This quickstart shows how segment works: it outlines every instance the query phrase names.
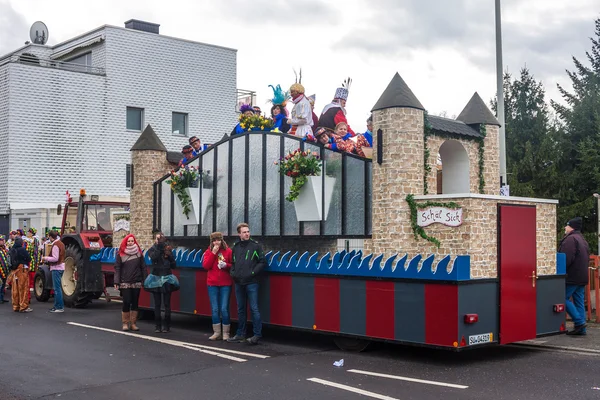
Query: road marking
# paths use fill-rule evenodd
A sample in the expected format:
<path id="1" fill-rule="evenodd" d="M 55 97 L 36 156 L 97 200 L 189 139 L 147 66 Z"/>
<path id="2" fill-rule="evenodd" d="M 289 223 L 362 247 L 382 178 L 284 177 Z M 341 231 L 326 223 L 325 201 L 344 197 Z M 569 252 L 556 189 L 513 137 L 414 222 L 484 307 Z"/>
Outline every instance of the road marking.
<path id="1" fill-rule="evenodd" d="M 405 377 L 394 375 L 385 374 L 360 370 L 352 369 L 346 371 L 348 372 L 367 375 L 405 381 L 432 385 L 448 387 L 460 389 L 466 389 L 470 386 L 447 383 L 435 381 L 425 380 L 413 378 Z"/>
<path id="2" fill-rule="evenodd" d="M 309 381 L 336 388 L 352 392 L 362 395 L 382 400 L 399 400 L 399 399 L 364 390 L 341 384 L 321 379 L 317 378 L 308 378 L 307 380 Z"/>
<path id="3" fill-rule="evenodd" d="M 189 343 L 168 339 L 153 337 L 131 332 L 121 331 L 88 325 L 72 322 L 67 322 L 69 325 L 98 330 L 147 340 L 179 347 L 203 353 L 238 362 L 244 362 L 248 360 L 223 353 L 228 353 L 247 356 L 264 359 L 270 357 L 258 354 L 219 348 Z"/>
<path id="4" fill-rule="evenodd" d="M 545 345 L 521 344 L 517 344 L 506 345 L 512 347 L 539 351 L 552 352 L 569 353 L 589 356 L 598 357 L 600 356 L 600 350 L 582 348 L 578 347 L 561 346 Z"/>

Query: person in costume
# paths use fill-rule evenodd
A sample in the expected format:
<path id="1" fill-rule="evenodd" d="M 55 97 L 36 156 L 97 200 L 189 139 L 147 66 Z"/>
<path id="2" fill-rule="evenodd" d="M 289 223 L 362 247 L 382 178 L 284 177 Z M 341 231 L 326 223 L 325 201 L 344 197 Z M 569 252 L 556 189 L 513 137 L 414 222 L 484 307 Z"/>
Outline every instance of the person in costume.
<path id="1" fill-rule="evenodd" d="M 21 237 L 16 237 L 13 247 L 10 249 L 9 253 L 11 262 L 10 266 L 11 270 L 12 282 L 11 288 L 12 292 L 12 304 L 14 312 L 28 313 L 33 311 L 29 306 L 30 302 L 29 297 L 30 293 L 29 286 L 29 276 L 28 271 L 31 260 L 30 256 L 25 248 Z"/>
<path id="2" fill-rule="evenodd" d="M 146 266 L 143 253 L 134 235 L 129 233 L 121 242 L 115 265 L 114 283 L 115 289 L 120 290 L 123 301 L 121 316 L 122 316 L 122 330 L 127 331 L 131 329 L 133 331 L 140 331 L 136 324 L 138 317 L 138 306 L 140 293 L 143 282 L 146 276 Z"/>
<path id="3" fill-rule="evenodd" d="M 305 88 L 299 83 L 295 83 L 290 88 L 290 93 L 292 97 L 292 101 L 294 104 L 290 117 L 287 121 L 291 127 L 289 134 L 295 135 L 303 138 L 312 133 L 312 127 L 313 123 L 312 116 L 312 111 L 309 100 L 305 95 Z"/>
<path id="4" fill-rule="evenodd" d="M 1 281 L 0 288 L 0 304 L 8 302 L 4 298 L 6 282 L 8 276 L 10 271 L 9 265 L 9 253 L 5 241 L 5 236 L 0 234 L 0 277 Z"/>
<path id="5" fill-rule="evenodd" d="M 178 167 L 182 167 L 195 156 L 193 154 L 194 151 L 192 146 L 190 145 L 184 145 L 182 149 L 183 158 L 179 161 L 178 166 Z"/>
<path id="6" fill-rule="evenodd" d="M 319 127 L 323 127 L 334 130 L 338 123 L 343 122 L 348 125 L 348 132 L 353 136 L 357 135 L 350 127 L 347 120 L 345 107 L 349 92 L 351 81 L 349 77 L 342 85 L 342 87 L 336 89 L 336 92 L 333 101 L 324 108 L 319 119 Z"/>
<path id="7" fill-rule="evenodd" d="M 317 130 L 319 126 L 319 122 L 318 117 L 315 113 L 314 110 L 316 98 L 316 94 L 312 94 L 314 95 L 308 96 L 309 103 L 310 101 L 313 124 L 312 129 L 313 129 L 313 133 Z"/>
<path id="8" fill-rule="evenodd" d="M 37 270 L 41 262 L 42 255 L 40 249 L 40 241 L 37 235 L 37 229 L 33 228 L 29 228 L 23 241 L 26 243 L 26 248 L 32 260 L 30 266 L 30 282 L 33 286 L 33 276 Z"/>
<path id="9" fill-rule="evenodd" d="M 11 249 L 14 243 L 14 239 L 17 232 L 14 230 L 9 232 L 9 239 L 6 243 L 6 247 L 9 251 Z"/>
<path id="10" fill-rule="evenodd" d="M 249 105 L 245 104 L 240 107 L 240 120 L 244 117 L 250 117 L 254 115 L 255 115 L 255 113 L 253 107 Z M 241 121 L 234 127 L 230 135 L 241 134 L 247 131 L 248 127 L 243 127 Z"/>
<path id="11" fill-rule="evenodd" d="M 273 120 L 274 124 L 272 131 L 279 131 L 284 133 L 288 133 L 290 126 L 287 121 L 288 117 L 288 112 L 285 107 L 289 97 L 289 93 L 283 91 L 280 85 L 277 85 L 275 88 L 272 84 L 268 86 L 273 90 L 273 97 L 270 101 L 273 105 L 271 108 L 271 116 Z"/>
<path id="12" fill-rule="evenodd" d="M 362 134 L 369 144 L 369 147 L 372 147 L 373 140 L 372 135 L 373 126 L 372 115 L 367 119 L 366 124 L 367 122 L 367 130 Z"/>
<path id="13" fill-rule="evenodd" d="M 176 268 L 176 263 L 172 248 L 167 242 L 166 238 L 163 233 L 155 233 L 155 243 L 147 252 L 148 256 L 152 262 L 152 267 L 151 272 L 146 278 L 144 282 L 144 288 L 153 294 L 155 313 L 155 333 L 170 332 L 171 318 L 171 293 L 180 289 L 179 279 L 172 273 L 172 269 Z M 161 304 L 164 304 L 164 325 L 161 316 Z"/>
<path id="14" fill-rule="evenodd" d="M 315 134 L 316 140 L 325 147 L 329 149 L 351 153 L 356 153 L 356 144 L 351 140 L 344 140 L 344 138 L 333 131 L 329 129 L 324 127 L 320 127 Z"/>

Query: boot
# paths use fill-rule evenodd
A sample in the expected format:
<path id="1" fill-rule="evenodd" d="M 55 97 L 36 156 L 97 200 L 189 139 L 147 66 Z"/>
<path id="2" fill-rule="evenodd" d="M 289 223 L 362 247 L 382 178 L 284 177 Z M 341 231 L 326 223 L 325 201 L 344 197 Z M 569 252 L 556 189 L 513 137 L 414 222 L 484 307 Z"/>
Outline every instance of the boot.
<path id="1" fill-rule="evenodd" d="M 227 325 L 223 324 L 222 329 L 223 336 L 223 340 L 226 341 L 230 338 L 230 325 Z"/>
<path id="2" fill-rule="evenodd" d="M 160 309 L 157 313 L 155 310 L 155 333 L 161 333 L 162 331 L 162 323 Z"/>
<path id="3" fill-rule="evenodd" d="M 132 331 L 139 331 L 139 329 L 136 324 L 136 323 L 138 316 L 138 312 L 137 310 L 135 311 L 131 311 L 130 320 L 130 326 Z"/>
<path id="4" fill-rule="evenodd" d="M 122 330 L 124 331 L 128 331 L 130 330 L 129 326 L 130 318 L 130 312 L 122 312 Z"/>
<path id="5" fill-rule="evenodd" d="M 169 333 L 170 331 L 171 321 L 171 317 L 170 310 L 167 312 L 166 310 L 165 313 L 164 322 L 162 330 L 163 333 Z"/>
<path id="6" fill-rule="evenodd" d="M 209 340 L 213 341 L 216 340 L 220 340 L 222 336 L 221 335 L 221 325 L 220 323 L 218 324 L 214 324 L 212 325 L 213 329 L 214 332 L 212 336 L 209 337 Z"/>

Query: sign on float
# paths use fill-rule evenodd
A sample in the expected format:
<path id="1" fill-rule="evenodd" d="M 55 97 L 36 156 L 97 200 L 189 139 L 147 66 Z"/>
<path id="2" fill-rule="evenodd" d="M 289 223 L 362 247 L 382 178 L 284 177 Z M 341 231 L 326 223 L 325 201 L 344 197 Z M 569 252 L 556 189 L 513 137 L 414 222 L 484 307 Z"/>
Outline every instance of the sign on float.
<path id="1" fill-rule="evenodd" d="M 451 209 L 443 207 L 429 207 L 424 209 L 419 209 L 417 213 L 417 222 L 418 226 L 425 227 L 435 223 L 439 223 L 447 226 L 456 227 L 462 225 L 463 220 L 462 213 L 462 208 L 455 209 Z"/>

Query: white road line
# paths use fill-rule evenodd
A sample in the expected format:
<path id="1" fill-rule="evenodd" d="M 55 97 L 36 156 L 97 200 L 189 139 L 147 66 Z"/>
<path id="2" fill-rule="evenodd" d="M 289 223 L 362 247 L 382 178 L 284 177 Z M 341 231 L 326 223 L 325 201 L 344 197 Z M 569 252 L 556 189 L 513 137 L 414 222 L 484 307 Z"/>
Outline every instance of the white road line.
<path id="1" fill-rule="evenodd" d="M 307 380 L 309 381 L 336 388 L 352 392 L 362 395 L 382 400 L 399 400 L 399 399 L 364 390 L 341 384 L 317 378 L 308 378 Z"/>
<path id="2" fill-rule="evenodd" d="M 206 349 L 212 349 L 217 350 L 221 352 L 224 352 L 234 354 L 262 359 L 270 358 L 269 356 L 253 353 L 244 352 L 240 351 L 221 348 L 203 345 L 191 343 L 186 343 L 186 345 Z"/>
<path id="3" fill-rule="evenodd" d="M 203 353 L 238 362 L 244 362 L 248 360 L 241 358 L 217 352 L 218 351 L 222 351 L 222 349 L 205 346 L 201 348 L 196 347 L 189 343 L 182 342 L 168 339 L 159 338 L 133 333 L 115 330 L 83 324 L 72 322 L 67 322 L 69 325 L 98 330 L 142 339 L 184 348 Z M 209 348 L 217 351 L 206 350 Z"/>
<path id="4" fill-rule="evenodd" d="M 405 377 L 394 375 L 385 374 L 361 370 L 352 369 L 346 371 L 348 372 L 372 376 L 392 379 L 405 381 L 426 384 L 453 388 L 462 389 L 467 389 L 469 386 L 434 381 Z"/>
<path id="5" fill-rule="evenodd" d="M 540 351 L 549 352 L 569 353 L 574 354 L 596 357 L 600 357 L 600 350 L 581 348 L 577 347 L 559 346 L 549 346 L 551 345 L 543 346 L 522 344 L 513 344 L 505 345 L 510 347 Z"/>

